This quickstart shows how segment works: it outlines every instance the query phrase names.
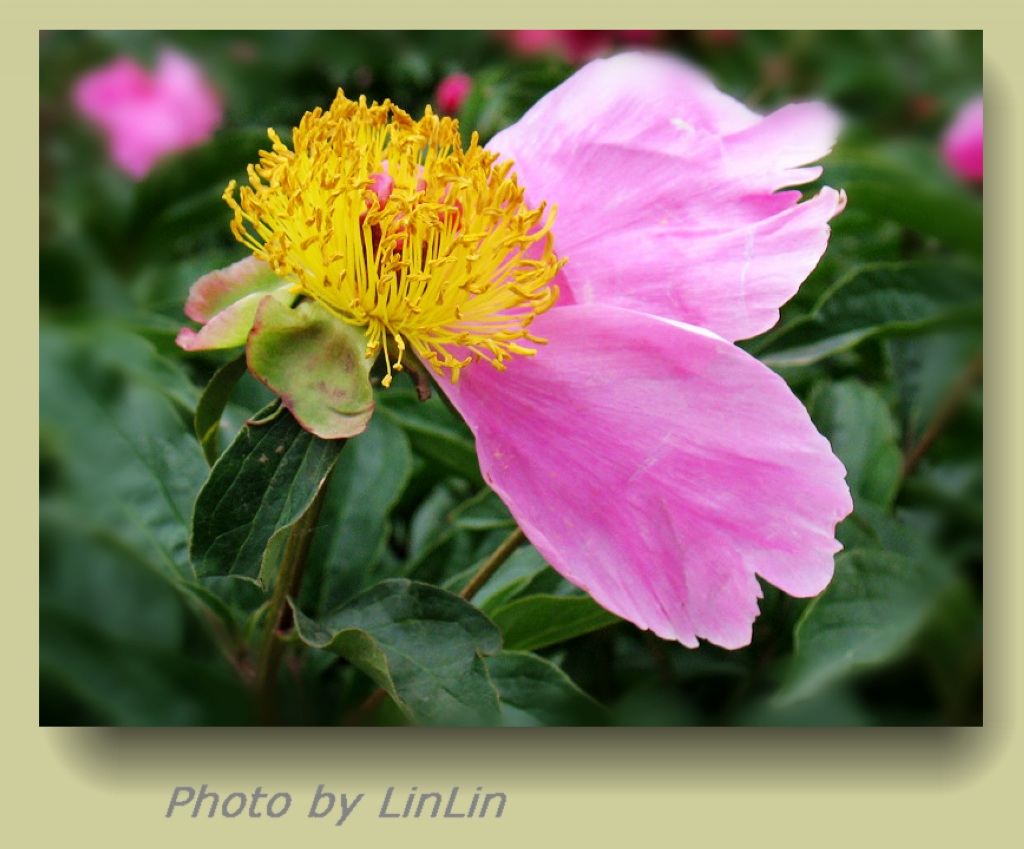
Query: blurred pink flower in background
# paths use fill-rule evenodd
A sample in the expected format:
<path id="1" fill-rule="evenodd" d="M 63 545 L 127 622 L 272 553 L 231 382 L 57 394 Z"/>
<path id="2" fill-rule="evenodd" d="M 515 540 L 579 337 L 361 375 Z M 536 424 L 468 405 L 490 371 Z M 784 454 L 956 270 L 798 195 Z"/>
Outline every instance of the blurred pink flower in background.
<path id="1" fill-rule="evenodd" d="M 169 154 L 197 146 L 209 140 L 223 117 L 221 99 L 203 76 L 202 69 L 186 56 L 166 48 L 160 53 L 156 68 L 152 73 L 131 58 L 122 57 L 84 75 L 74 85 L 71 98 L 77 110 L 103 130 L 107 138 L 110 157 L 119 168 L 135 179 L 143 179 L 159 160 Z"/>
<path id="2" fill-rule="evenodd" d="M 983 179 L 984 147 L 983 97 L 979 95 L 962 107 L 942 137 L 941 147 L 943 158 L 952 171 L 964 180 L 981 183 Z"/>
<path id="3" fill-rule="evenodd" d="M 441 114 L 450 115 L 455 115 L 460 112 L 473 87 L 473 80 L 469 75 L 462 73 L 453 73 L 445 77 L 439 84 L 436 90 L 434 100 L 436 106 Z"/>
<path id="4" fill-rule="evenodd" d="M 658 39 L 658 32 L 649 30 L 510 30 L 502 34 L 515 52 L 527 56 L 542 54 L 556 55 L 570 64 L 580 64 L 609 53 L 616 47 L 629 45 L 640 46 L 652 44 Z"/>

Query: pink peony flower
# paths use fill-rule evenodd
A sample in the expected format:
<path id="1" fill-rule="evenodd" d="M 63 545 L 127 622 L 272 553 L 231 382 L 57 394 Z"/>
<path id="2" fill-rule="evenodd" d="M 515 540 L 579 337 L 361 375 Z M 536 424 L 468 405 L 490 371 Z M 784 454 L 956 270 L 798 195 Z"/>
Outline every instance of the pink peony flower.
<path id="1" fill-rule="evenodd" d="M 72 99 L 79 112 L 99 126 L 106 134 L 111 158 L 115 164 L 134 179 L 141 179 L 166 155 L 197 146 L 209 140 L 222 118 L 222 106 L 217 94 L 205 80 L 199 67 L 188 58 L 170 49 L 160 53 L 156 70 L 151 74 L 131 58 L 120 58 L 81 77 L 74 86 Z"/>
<path id="2" fill-rule="evenodd" d="M 256 189 L 236 202 L 235 232 L 258 257 L 198 281 L 186 311 L 207 324 L 199 333 L 183 329 L 180 344 L 188 349 L 246 342 L 258 375 L 284 332 L 266 325 L 299 310 L 286 307 L 288 292 L 308 295 L 298 306 L 318 314 L 310 320 L 316 340 L 344 302 L 367 317 L 332 324 L 367 324 L 368 354 L 387 332 L 429 364 L 446 394 L 473 430 L 483 474 L 549 564 L 608 609 L 657 635 L 696 647 L 699 637 L 730 649 L 748 644 L 760 594 L 757 575 L 793 595 L 815 596 L 832 578 L 836 524 L 852 510 L 844 469 L 784 381 L 731 342 L 766 331 L 826 250 L 829 219 L 843 208 L 845 195 L 827 187 L 807 202 L 787 187 L 815 180 L 821 168 L 806 166 L 831 150 L 838 122 L 822 104 L 791 105 L 763 118 L 718 90 L 697 71 L 665 57 L 625 54 L 588 64 L 487 145 L 514 167 L 526 201 L 502 183 L 503 211 L 487 198 L 476 205 L 495 230 L 466 242 L 459 227 L 473 212 L 472 195 L 447 196 L 484 178 L 436 187 L 410 170 L 407 186 L 388 187 L 402 202 L 390 220 L 373 181 L 353 197 L 352 214 L 372 215 L 381 234 L 367 252 L 401 238 L 397 261 L 372 270 L 376 294 L 334 295 L 351 278 L 368 279 L 359 262 L 338 278 L 323 274 L 315 250 L 293 260 L 265 223 L 271 219 L 297 242 L 317 213 L 298 209 L 290 225 L 277 217 L 293 193 Z M 340 405 L 351 392 L 332 388 L 329 407 L 362 420 L 322 426 L 326 396 L 301 392 L 306 383 L 323 387 L 340 369 L 314 375 L 313 356 L 299 345 L 292 376 L 267 379 L 306 426 L 323 436 L 349 435 L 364 427 L 373 404 Z M 404 216 L 412 186 L 438 197 L 440 229 L 458 255 L 418 266 L 426 248 L 407 249 Z M 383 283 L 411 263 L 428 286 L 403 314 L 394 307 L 413 283 Z M 450 324 L 427 319 L 426 307 L 438 314 L 465 288 Z M 283 181 L 292 162 L 276 144 L 280 157 L 265 164 Z M 489 320 L 470 313 L 485 296 L 499 306 Z M 484 289 L 479 275 L 457 269 L 490 262 Z M 304 132 L 319 138 L 324 126 L 306 116 Z M 498 214 L 516 215 L 504 243 Z M 332 244 L 342 222 L 337 218 L 322 231 Z M 355 106 L 339 100 L 338 116 L 347 121 Z M 544 219 L 544 202 L 558 205 L 554 221 Z M 290 280 L 275 282 L 263 259 Z M 487 245 L 503 247 L 496 258 L 480 254 Z M 264 245 L 241 229 L 250 220 Z"/>
<path id="3" fill-rule="evenodd" d="M 965 181 L 981 183 L 983 179 L 984 144 L 983 99 L 980 94 L 961 108 L 942 138 L 941 147 L 943 157 L 950 169 Z"/>
<path id="4" fill-rule="evenodd" d="M 440 112 L 449 115 L 455 115 L 460 112 L 473 87 L 472 77 L 463 73 L 452 73 L 440 81 L 435 93 L 434 100 Z"/>

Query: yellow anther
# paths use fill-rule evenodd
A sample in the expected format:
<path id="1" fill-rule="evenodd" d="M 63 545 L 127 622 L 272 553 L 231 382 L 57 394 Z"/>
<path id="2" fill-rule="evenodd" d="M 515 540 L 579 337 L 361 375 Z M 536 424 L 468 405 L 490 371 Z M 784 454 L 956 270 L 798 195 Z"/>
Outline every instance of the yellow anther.
<path id="1" fill-rule="evenodd" d="M 456 121 L 434 115 L 429 106 L 419 121 L 389 103 L 352 102 L 340 91 L 330 109 L 308 112 L 293 133 L 293 151 L 270 129 L 272 152 L 261 151 L 259 164 L 248 168 L 249 186 L 229 185 L 223 196 L 234 211 L 233 235 L 303 293 L 317 300 L 341 320 L 366 328 L 368 358 L 383 351 L 389 386 L 392 370 L 399 370 L 406 345 L 453 381 L 470 362 L 485 360 L 501 371 L 512 356 L 534 353 L 519 342 L 543 343 L 526 329 L 536 316 L 553 306 L 558 291 L 550 282 L 564 262 L 554 255 L 551 232 L 554 210 L 528 208 L 509 161 L 496 165 L 496 155 L 480 147 L 475 132 L 464 150 Z M 383 202 L 372 188 L 382 176 L 394 182 Z M 388 351 L 387 338 L 394 340 L 395 362 Z"/>

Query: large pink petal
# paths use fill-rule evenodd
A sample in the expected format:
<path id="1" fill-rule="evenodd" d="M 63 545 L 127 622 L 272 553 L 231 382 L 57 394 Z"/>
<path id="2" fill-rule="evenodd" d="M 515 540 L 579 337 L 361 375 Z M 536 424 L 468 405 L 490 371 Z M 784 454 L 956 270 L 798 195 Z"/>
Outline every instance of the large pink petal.
<path id="1" fill-rule="evenodd" d="M 639 309 L 648 312 L 710 329 L 727 339 L 749 338 L 777 324 L 780 305 L 789 300 L 816 265 L 827 247 L 829 232 L 826 222 L 845 204 L 845 195 L 827 188 L 814 198 L 747 226 L 682 234 L 667 228 L 639 226 L 603 234 L 599 251 L 596 245 L 569 255 L 569 262 L 562 272 L 576 301 Z M 628 257 L 628 262 L 614 262 L 615 257 Z"/>
<path id="2" fill-rule="evenodd" d="M 464 369 L 457 384 L 445 389 L 476 435 L 482 472 L 533 542 L 556 570 L 592 594 L 604 607 L 661 636 L 695 647 L 698 636 L 732 649 L 748 643 L 760 593 L 755 573 L 793 595 L 808 596 L 820 592 L 831 579 L 836 525 L 852 508 L 843 468 L 783 380 L 740 349 L 706 332 L 632 311 L 597 305 L 576 305 L 553 309 L 535 321 L 536 333 L 550 341 L 533 357 L 516 357 L 502 374 L 482 362 Z"/>
<path id="3" fill-rule="evenodd" d="M 842 206 L 842 196 L 829 189 L 813 203 L 798 205 L 800 192 L 778 190 L 817 178 L 821 168 L 804 167 L 830 151 L 839 127 L 836 117 L 824 104 L 795 104 L 762 118 L 716 88 L 698 71 L 666 56 L 624 54 L 589 64 L 539 102 L 516 124 L 497 135 L 487 146 L 513 161 L 531 204 L 556 203 L 555 249 L 570 260 L 563 273 L 572 301 L 616 304 L 695 324 L 711 319 L 710 329 L 728 339 L 746 338 L 770 328 L 777 320 L 779 306 L 790 298 L 823 254 L 829 231 L 827 222 Z M 729 250 L 708 250 L 710 243 Z"/>

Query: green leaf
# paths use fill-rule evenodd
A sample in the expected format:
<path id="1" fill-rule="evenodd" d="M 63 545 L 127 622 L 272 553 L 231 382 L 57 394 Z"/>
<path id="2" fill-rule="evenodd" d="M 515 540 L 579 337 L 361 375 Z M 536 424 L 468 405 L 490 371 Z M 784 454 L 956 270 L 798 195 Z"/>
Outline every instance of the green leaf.
<path id="1" fill-rule="evenodd" d="M 913 475 L 906 480 L 901 490 L 901 501 L 910 509 L 922 509 L 931 514 L 928 520 L 935 526 L 944 527 L 949 531 L 959 527 L 975 527 L 979 535 L 972 540 L 963 540 L 966 550 L 976 548 L 980 556 L 982 545 L 981 534 L 985 518 L 983 501 L 984 473 L 981 457 L 944 462 L 938 457 L 939 451 L 933 447 L 928 458 L 915 469 Z M 976 448 L 979 456 L 983 448 L 979 434 Z"/>
<path id="2" fill-rule="evenodd" d="M 965 332 L 961 329 L 944 333 L 935 333 L 913 338 L 896 338 L 888 340 L 887 347 L 899 395 L 901 420 L 907 435 L 907 445 L 914 444 L 921 438 L 942 403 L 967 371 L 971 362 L 982 351 L 982 334 L 980 326 L 976 332 Z"/>
<path id="3" fill-rule="evenodd" d="M 374 416 L 365 432 L 348 444 L 334 471 L 322 514 L 323 518 L 308 559 L 307 593 L 302 597 L 317 611 L 330 611 L 368 585 L 385 550 L 390 535 L 392 510 L 406 487 L 412 470 L 412 455 L 402 430 L 382 416 Z"/>
<path id="4" fill-rule="evenodd" d="M 536 568 L 525 567 L 520 579 L 495 594 L 495 598 L 489 598 L 482 606 L 489 614 L 499 606 L 503 606 L 514 598 L 523 598 L 536 595 L 563 598 L 580 598 L 587 597 L 585 591 L 570 582 L 543 561 L 539 553 L 534 551 L 534 556 L 530 562 L 536 564 Z M 484 594 L 482 591 L 478 598 L 483 598 Z"/>
<path id="5" fill-rule="evenodd" d="M 860 727 L 872 725 L 872 719 L 847 688 L 835 687 L 799 701 L 780 704 L 770 698 L 755 700 L 735 718 L 734 725 L 752 727 L 794 727 L 811 728 L 834 727 Z"/>
<path id="6" fill-rule="evenodd" d="M 418 556 L 406 564 L 404 576 L 459 590 L 477 570 L 482 560 L 496 549 L 508 535 L 503 531 L 472 532 L 455 528 L 451 528 L 441 534 Z M 466 564 L 474 564 L 467 568 Z"/>
<path id="7" fill-rule="evenodd" d="M 493 490 L 485 489 L 475 498 L 465 502 L 452 512 L 451 519 L 454 526 L 471 530 L 512 529 L 516 527 L 516 522 L 505 505 Z"/>
<path id="8" fill-rule="evenodd" d="M 456 491 L 458 487 L 452 485 L 447 479 L 443 479 L 421 498 L 410 518 L 404 546 L 407 560 L 414 562 L 437 542 L 455 532 L 455 526 L 453 522 L 453 512 L 460 503 L 460 493 Z"/>
<path id="9" fill-rule="evenodd" d="M 189 615 L 181 595 L 176 588 L 182 584 L 151 566 L 131 548 L 123 544 L 114 531 L 98 525 L 70 499 L 43 498 L 40 504 L 40 523 L 39 592 L 41 605 L 99 624 L 106 633 L 134 644 L 169 650 L 179 649 L 185 642 Z"/>
<path id="10" fill-rule="evenodd" d="M 489 488 L 484 489 L 467 499 L 460 500 L 460 494 L 465 488 L 445 480 L 430 491 L 416 510 L 410 522 L 406 547 L 408 560 L 418 574 L 430 574 L 429 561 L 442 562 L 447 555 L 450 562 L 474 571 L 480 564 L 474 562 L 478 557 L 469 555 L 480 551 L 490 540 L 496 544 L 516 526 L 505 506 Z M 443 568 L 438 572 L 434 572 L 429 582 L 446 582 L 452 577 L 468 579 L 473 573 L 450 576 L 449 570 Z M 484 556 L 493 550 L 484 548 Z"/>
<path id="11" fill-rule="evenodd" d="M 500 698 L 502 724 L 506 726 L 592 726 L 608 724 L 609 718 L 605 709 L 585 693 L 554 663 L 528 652 L 503 651 L 486 660 L 488 671 Z"/>
<path id="12" fill-rule="evenodd" d="M 604 609 L 588 596 L 572 597 L 562 597 L 547 595 L 531 595 L 514 601 L 493 611 L 490 616 L 503 633 L 505 646 L 509 649 L 534 650 L 557 644 L 621 621 L 618 617 Z"/>
<path id="13" fill-rule="evenodd" d="M 135 355 L 129 363 L 113 357 L 102 345 L 108 329 L 106 324 L 71 327 L 40 326 L 40 430 L 43 443 L 45 492 L 72 502 L 83 523 L 110 537 L 156 571 L 174 579 L 189 574 L 187 551 L 190 511 L 206 473 L 206 464 L 183 416 L 181 404 L 170 402 L 166 389 L 154 387 L 150 378 L 168 372 L 149 344 L 123 345 Z"/>
<path id="14" fill-rule="evenodd" d="M 927 558 L 933 556 L 923 539 L 918 532 L 880 506 L 864 501 L 856 503 L 854 512 L 837 527 L 837 538 L 847 550 L 862 549 L 869 549 L 894 552 L 910 558 Z"/>
<path id="15" fill-rule="evenodd" d="M 159 355 L 154 345 L 129 329 L 104 321 L 89 329 L 87 338 L 82 340 L 89 350 L 89 355 L 100 367 L 123 374 L 126 379 L 162 394 L 183 410 L 191 412 L 197 401 L 197 392 L 188 377 L 176 363 Z"/>
<path id="16" fill-rule="evenodd" d="M 425 402 L 420 402 L 414 394 L 402 392 L 393 388 L 380 394 L 378 413 L 385 415 L 405 431 L 415 453 L 434 463 L 441 473 L 456 475 L 479 487 L 484 484 L 479 468 L 473 437 L 467 428 L 436 394 Z"/>
<path id="17" fill-rule="evenodd" d="M 876 550 L 853 550 L 837 556 L 835 575 L 829 587 L 807 607 L 795 629 L 795 656 L 788 680 L 779 692 L 778 701 L 783 704 L 816 694 L 828 685 L 862 669 L 879 665 L 896 658 L 907 649 L 913 638 L 927 622 L 929 616 L 949 585 L 951 574 L 941 561 L 926 558 L 916 559 L 891 552 Z"/>
<path id="18" fill-rule="evenodd" d="M 269 577 L 271 542 L 297 521 L 308 507 L 335 463 L 345 443 L 338 440 L 322 440 L 302 429 L 288 411 L 283 408 L 260 424 L 248 423 L 213 467 L 195 505 L 190 552 L 193 565 L 198 576 L 230 575 L 265 584 Z M 269 416 L 272 408 L 263 411 Z"/>
<path id="19" fill-rule="evenodd" d="M 43 724 L 79 724 L 132 726 L 175 726 L 230 725 L 244 723 L 249 719 L 251 697 L 225 661 L 217 656 L 196 657 L 195 646 L 187 653 L 156 648 L 106 632 L 97 623 L 45 605 L 40 609 L 40 696 Z"/>
<path id="20" fill-rule="evenodd" d="M 951 262 L 927 261 L 870 265 L 855 269 L 824 294 L 809 315 L 794 322 L 755 351 L 759 359 L 773 368 L 808 365 L 876 336 L 919 332 L 942 323 L 961 324 L 968 320 L 980 320 L 982 284 L 980 268 Z"/>
<path id="21" fill-rule="evenodd" d="M 899 447 L 896 425 L 888 406 L 879 394 L 858 380 L 849 379 L 822 387 L 814 394 L 810 406 L 811 417 L 821 432 L 829 439 L 833 450 L 847 469 L 847 483 L 854 496 L 885 506 L 891 505 L 901 482 L 903 457 Z"/>
<path id="22" fill-rule="evenodd" d="M 196 407 L 194 422 L 195 432 L 208 462 L 212 467 L 219 455 L 219 434 L 221 417 L 236 384 L 247 370 L 244 353 L 230 361 L 217 370 L 205 388 Z"/>
<path id="23" fill-rule="evenodd" d="M 224 240 L 222 230 L 218 234 L 222 239 L 207 246 L 199 246 L 185 255 L 172 261 L 148 262 L 140 266 L 134 274 L 130 293 L 132 302 L 143 315 L 158 315 L 174 323 L 173 331 L 170 335 L 173 340 L 184 322 L 183 307 L 194 283 L 212 269 L 223 268 L 236 261 L 244 249 L 237 242 L 232 245 Z"/>
<path id="24" fill-rule="evenodd" d="M 654 677 L 638 678 L 611 707 L 613 725 L 633 727 L 698 726 L 708 723 L 698 709 L 687 697 L 685 693 L 693 687 L 666 687 Z"/>
<path id="25" fill-rule="evenodd" d="M 373 391 L 369 381 L 369 371 L 374 361 L 366 356 L 366 338 L 361 330 L 335 317 L 314 300 L 303 300 L 291 309 L 271 296 L 260 302 L 247 346 L 247 360 L 254 374 L 281 396 L 282 402 L 305 428 L 326 440 L 352 437 L 363 431 L 374 409 Z"/>
<path id="26" fill-rule="evenodd" d="M 538 551 L 531 544 L 524 544 L 514 552 L 498 571 L 480 589 L 474 597 L 473 602 L 489 615 L 495 610 L 505 605 L 522 593 L 539 573 L 545 570 L 552 571 Z M 481 564 L 475 564 L 452 580 L 452 585 L 461 590 L 478 570 Z"/>
<path id="27" fill-rule="evenodd" d="M 945 707 L 945 720 L 948 725 L 981 724 L 981 715 L 972 716 L 972 708 L 980 703 L 976 698 L 982 683 L 983 661 L 983 632 L 982 607 L 977 593 L 965 580 L 958 580 L 950 586 L 938 605 L 920 639 L 922 654 L 933 685 L 941 696 Z"/>
<path id="28" fill-rule="evenodd" d="M 441 481 L 433 489 L 416 511 L 410 527 L 409 541 L 410 547 L 404 576 L 459 589 L 474 572 L 477 564 L 492 552 L 509 535 L 506 527 L 492 527 L 475 529 L 456 526 L 455 519 L 463 510 L 478 504 L 487 496 L 483 490 L 451 509 L 457 490 L 463 490 L 462 482 Z M 457 585 L 451 583 L 454 578 Z"/>
<path id="29" fill-rule="evenodd" d="M 405 580 L 387 580 L 366 591 L 344 607 L 315 622 L 293 606 L 297 638 L 313 648 L 324 649 L 344 657 L 385 689 L 409 718 L 423 724 L 495 724 L 499 719 L 498 698 L 481 655 L 497 653 L 501 645 L 500 633 L 484 615 L 465 600 L 432 586 Z"/>
<path id="30" fill-rule="evenodd" d="M 244 722 L 251 698 L 225 663 L 222 651 L 212 645 L 209 626 L 204 628 L 195 610 L 213 614 L 225 627 L 224 635 L 236 633 L 235 617 L 220 600 L 195 585 L 157 574 L 136 552 L 120 543 L 115 530 L 91 523 L 74 504 L 43 499 L 40 514 L 40 597 L 41 715 L 43 724 L 105 724 L 164 725 Z"/>
<path id="31" fill-rule="evenodd" d="M 934 146 L 918 145 L 911 149 L 885 148 L 877 144 L 870 150 L 838 150 L 827 158 L 826 175 L 827 184 L 843 187 L 849 195 L 849 204 L 878 218 L 894 220 L 912 230 L 938 239 L 950 246 L 981 257 L 983 245 L 983 212 L 981 198 L 953 180 L 934 154 Z"/>

